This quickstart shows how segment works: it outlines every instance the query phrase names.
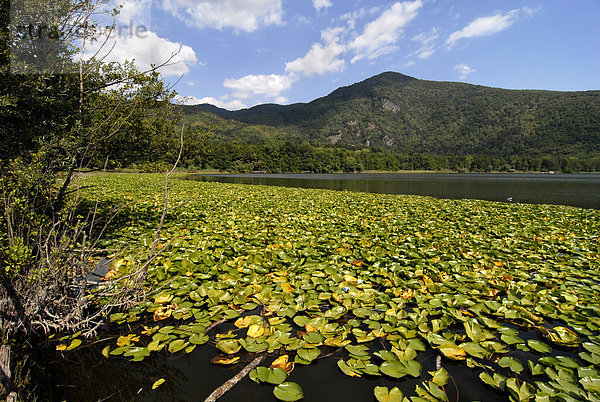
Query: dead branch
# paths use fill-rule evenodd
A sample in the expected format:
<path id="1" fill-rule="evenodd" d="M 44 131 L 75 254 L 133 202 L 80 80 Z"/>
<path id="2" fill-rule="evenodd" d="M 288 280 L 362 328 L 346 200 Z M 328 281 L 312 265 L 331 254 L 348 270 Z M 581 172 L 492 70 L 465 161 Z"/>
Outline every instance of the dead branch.
<path id="1" fill-rule="evenodd" d="M 237 384 L 241 380 L 251 371 L 259 365 L 266 356 L 266 354 L 262 354 L 257 357 L 243 369 L 235 376 L 226 382 L 212 393 L 203 402 L 214 402 Z"/>

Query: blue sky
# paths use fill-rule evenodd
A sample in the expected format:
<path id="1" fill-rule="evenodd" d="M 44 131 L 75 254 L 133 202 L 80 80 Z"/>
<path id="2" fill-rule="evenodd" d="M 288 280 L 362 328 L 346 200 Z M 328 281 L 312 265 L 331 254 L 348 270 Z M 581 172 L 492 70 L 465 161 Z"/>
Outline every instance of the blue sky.
<path id="1" fill-rule="evenodd" d="M 161 69 L 166 80 L 173 84 L 185 103 L 210 103 L 230 109 L 238 109 L 262 103 L 282 103 L 307 102 L 326 95 L 338 87 L 348 85 L 385 71 L 394 71 L 422 79 L 445 81 L 459 81 L 488 86 L 516 89 L 581 90 L 600 89 L 600 1 L 596 0 L 456 0 L 375 1 L 371 0 L 126 0 L 116 23 L 131 26 L 142 26 L 149 30 L 138 38 L 122 34 L 108 59 L 119 60 L 134 58 L 139 68 L 165 60 L 176 50 L 181 49 L 173 59 L 175 63 Z"/>

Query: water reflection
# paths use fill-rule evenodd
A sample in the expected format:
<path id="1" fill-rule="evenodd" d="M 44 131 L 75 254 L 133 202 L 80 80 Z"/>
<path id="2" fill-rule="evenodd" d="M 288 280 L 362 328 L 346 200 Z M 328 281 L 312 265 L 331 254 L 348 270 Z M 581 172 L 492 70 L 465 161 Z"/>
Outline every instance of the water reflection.
<path id="1" fill-rule="evenodd" d="M 377 193 L 421 195 L 453 199 L 479 199 L 492 201 L 568 205 L 586 208 L 600 209 L 600 174 L 562 174 L 558 175 L 540 174 L 429 174 L 407 173 L 405 174 L 240 174 L 192 175 L 188 177 L 194 180 L 309 188 L 319 188 Z"/>

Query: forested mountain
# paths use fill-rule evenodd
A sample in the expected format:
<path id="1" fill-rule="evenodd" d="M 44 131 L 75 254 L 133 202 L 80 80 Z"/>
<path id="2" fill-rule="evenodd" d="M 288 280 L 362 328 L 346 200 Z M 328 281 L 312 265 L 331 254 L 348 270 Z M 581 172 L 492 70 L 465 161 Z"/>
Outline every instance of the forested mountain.
<path id="1" fill-rule="evenodd" d="M 304 141 L 312 146 L 375 150 L 407 155 L 468 155 L 507 158 L 515 156 L 541 157 L 545 156 L 585 158 L 594 158 L 600 155 L 600 91 L 564 92 L 533 90 L 507 90 L 454 82 L 427 81 L 392 72 L 386 72 L 356 84 L 339 88 L 327 96 L 310 102 L 290 105 L 262 105 L 238 111 L 229 111 L 209 105 L 183 106 L 184 120 L 196 127 L 216 126 L 215 139 L 253 144 L 282 140 Z"/>

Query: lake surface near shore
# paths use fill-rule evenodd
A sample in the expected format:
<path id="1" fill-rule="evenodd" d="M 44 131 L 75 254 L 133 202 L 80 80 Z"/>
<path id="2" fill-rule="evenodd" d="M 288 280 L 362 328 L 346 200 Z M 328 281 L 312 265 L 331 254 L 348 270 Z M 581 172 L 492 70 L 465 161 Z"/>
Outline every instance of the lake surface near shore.
<path id="1" fill-rule="evenodd" d="M 193 180 L 247 184 L 310 188 L 318 188 L 364 192 L 395 194 L 410 194 L 452 199 L 478 199 L 492 201 L 567 205 L 585 208 L 600 209 L 600 174 L 542 174 L 520 173 L 474 174 L 442 173 L 344 173 L 342 174 L 205 174 L 188 176 Z"/>

